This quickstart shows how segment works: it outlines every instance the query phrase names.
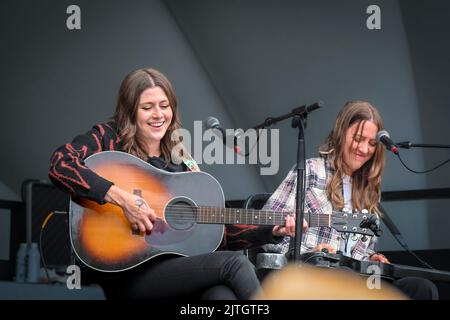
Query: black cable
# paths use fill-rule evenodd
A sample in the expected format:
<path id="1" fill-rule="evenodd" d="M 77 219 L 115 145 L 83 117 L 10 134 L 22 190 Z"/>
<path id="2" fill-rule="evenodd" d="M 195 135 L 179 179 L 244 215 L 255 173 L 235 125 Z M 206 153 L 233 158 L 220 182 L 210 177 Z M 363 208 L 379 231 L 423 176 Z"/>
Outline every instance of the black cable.
<path id="1" fill-rule="evenodd" d="M 42 225 L 40 230 L 39 243 L 40 255 L 41 261 L 43 265 L 47 278 L 47 282 L 50 283 L 50 278 L 48 270 L 44 257 L 43 252 L 42 242 L 43 231 L 47 222 L 54 214 L 54 212 L 50 212 L 47 216 Z"/>
<path id="2" fill-rule="evenodd" d="M 412 251 L 409 248 L 402 238 L 398 239 L 402 236 L 398 234 L 393 234 L 395 239 L 399 243 L 402 248 L 412 255 L 423 265 L 430 269 L 436 269 L 430 265 L 430 264 L 423 260 Z M 440 164 L 428 170 L 422 171 L 417 171 L 410 168 L 405 164 L 400 155 L 400 153 L 396 153 L 400 161 L 405 168 L 410 171 L 417 174 L 422 174 L 427 173 L 433 171 L 450 162 L 450 158 Z"/>
<path id="3" fill-rule="evenodd" d="M 399 234 L 393 234 L 393 235 L 396 240 L 400 245 L 403 249 L 415 257 L 421 264 L 430 269 L 435 270 L 435 268 L 415 254 L 412 250 L 410 250 L 408 246 L 403 239 L 403 237 Z"/>
<path id="4" fill-rule="evenodd" d="M 51 282 L 48 270 L 47 264 L 46 264 L 43 252 L 42 241 L 43 232 L 48 222 L 53 216 L 55 214 L 67 214 L 67 212 L 61 211 L 51 211 L 44 220 L 44 221 L 41 226 L 39 238 L 39 245 L 41 262 L 42 262 L 47 278 L 47 280 L 49 283 Z"/>
<path id="5" fill-rule="evenodd" d="M 406 169 L 414 173 L 419 174 L 427 173 L 433 171 L 446 164 L 450 162 L 450 159 L 448 159 L 442 163 L 431 169 L 423 171 L 416 171 L 412 169 L 411 169 L 405 164 L 400 156 L 400 153 L 397 153 L 397 155 L 400 161 Z"/>
<path id="6" fill-rule="evenodd" d="M 405 249 L 412 255 L 421 263 L 425 266 L 430 269 L 435 270 L 435 268 L 425 261 L 423 260 L 412 251 L 408 248 Z"/>
<path id="7" fill-rule="evenodd" d="M 381 204 L 379 204 L 378 208 L 382 211 L 381 219 L 385 224 L 388 228 L 393 236 L 403 249 L 412 255 L 424 266 L 430 269 L 436 269 L 430 265 L 430 264 L 423 260 L 419 257 L 412 251 L 409 248 L 406 242 L 398 229 L 395 225 L 391 218 L 389 216 L 384 208 Z"/>

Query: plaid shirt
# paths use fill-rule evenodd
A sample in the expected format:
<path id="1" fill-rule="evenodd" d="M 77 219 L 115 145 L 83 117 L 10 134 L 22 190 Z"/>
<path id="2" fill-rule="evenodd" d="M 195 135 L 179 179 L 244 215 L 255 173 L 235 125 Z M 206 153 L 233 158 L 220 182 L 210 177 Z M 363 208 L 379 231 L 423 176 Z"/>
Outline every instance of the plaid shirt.
<path id="1" fill-rule="evenodd" d="M 326 187 L 335 171 L 325 157 L 311 158 L 306 161 L 305 182 L 306 189 L 304 215 L 313 214 L 331 214 L 333 210 L 332 205 L 327 196 L 326 191 Z M 297 174 L 294 166 L 281 184 L 266 203 L 263 209 L 267 210 L 285 212 L 295 212 L 296 200 Z M 337 252 L 341 247 L 341 241 L 345 241 L 341 233 L 329 227 L 311 227 L 303 234 L 301 248 L 301 253 L 311 252 L 318 245 L 322 243 L 329 243 Z M 377 236 L 369 237 L 366 241 L 362 241 L 360 235 L 351 252 L 351 257 L 358 260 L 366 260 L 373 254 Z M 269 252 L 287 253 L 291 237 L 286 236 L 281 243 L 276 245 L 270 244 L 264 246 L 264 249 Z"/>

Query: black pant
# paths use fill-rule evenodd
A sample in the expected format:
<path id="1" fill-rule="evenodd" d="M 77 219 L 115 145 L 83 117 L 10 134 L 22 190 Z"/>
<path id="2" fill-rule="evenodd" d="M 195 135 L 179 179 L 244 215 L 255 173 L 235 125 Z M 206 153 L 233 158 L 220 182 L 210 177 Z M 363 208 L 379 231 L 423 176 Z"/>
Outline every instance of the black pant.
<path id="1" fill-rule="evenodd" d="M 438 300 L 439 298 L 438 290 L 435 284 L 429 280 L 423 278 L 415 277 L 406 277 L 394 281 L 392 284 L 401 291 L 405 294 L 412 299 L 419 300 Z"/>
<path id="2" fill-rule="evenodd" d="M 406 277 L 391 281 L 386 281 L 399 290 L 404 294 L 411 299 L 418 300 L 438 300 L 439 296 L 437 286 L 432 282 L 430 280 L 418 277 Z M 347 267 L 339 267 L 340 270 L 344 270 L 354 274 L 358 274 L 351 268 Z"/>
<path id="3" fill-rule="evenodd" d="M 195 299 L 206 299 L 210 300 L 217 299 L 229 300 L 236 299 L 249 299 L 260 287 L 254 268 L 248 258 L 240 252 L 226 251 L 219 251 L 202 255 L 189 257 L 174 257 L 146 263 L 135 269 L 125 273 L 121 278 L 120 298 L 145 299 L 186 298 Z"/>

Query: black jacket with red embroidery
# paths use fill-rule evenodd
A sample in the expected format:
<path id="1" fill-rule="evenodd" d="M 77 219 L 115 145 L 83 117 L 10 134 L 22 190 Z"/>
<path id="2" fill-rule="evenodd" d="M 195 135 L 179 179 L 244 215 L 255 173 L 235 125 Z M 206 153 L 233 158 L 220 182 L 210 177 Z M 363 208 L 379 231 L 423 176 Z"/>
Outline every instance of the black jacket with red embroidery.
<path id="1" fill-rule="evenodd" d="M 100 204 L 104 204 L 106 202 L 104 198 L 109 189 L 114 183 L 96 174 L 85 165 L 84 160 L 91 155 L 103 151 L 123 151 L 121 141 L 114 122 L 96 124 L 89 132 L 79 135 L 73 139 L 73 141 L 58 148 L 53 154 L 50 160 L 51 164 L 49 172 L 49 177 L 56 186 L 74 196 L 85 198 L 95 201 Z M 238 250 L 260 246 L 267 243 L 273 243 L 281 241 L 283 237 L 274 237 L 272 234 L 272 226 L 232 225 L 226 225 L 225 230 L 225 234 L 220 249 Z M 188 168 L 183 164 L 185 171 Z"/>

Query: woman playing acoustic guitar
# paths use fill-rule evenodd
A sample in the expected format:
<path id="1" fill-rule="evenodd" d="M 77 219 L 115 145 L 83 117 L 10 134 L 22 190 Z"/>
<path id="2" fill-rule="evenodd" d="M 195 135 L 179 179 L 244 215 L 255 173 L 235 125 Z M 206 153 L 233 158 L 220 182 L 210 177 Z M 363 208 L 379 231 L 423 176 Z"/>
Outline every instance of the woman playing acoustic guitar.
<path id="1" fill-rule="evenodd" d="M 198 167 L 190 156 L 185 153 L 181 163 L 173 160 L 171 152 L 173 147 L 180 142 L 172 135 L 180 126 L 176 97 L 171 84 L 163 74 L 153 69 L 141 69 L 129 73 L 122 82 L 119 92 L 115 114 L 109 122 L 95 125 L 92 130 L 74 138 L 72 142 L 59 147 L 52 156 L 49 177 L 55 185 L 77 198 L 88 199 L 98 207 L 102 205 L 120 207 L 120 214 L 125 217 L 129 228 L 138 233 L 151 234 L 157 220 L 156 208 L 140 194 L 121 188 L 116 182 L 103 177 L 87 166 L 84 161 L 89 156 L 105 151 L 122 151 L 139 158 L 157 168 L 170 172 L 198 171 Z M 240 252 L 224 250 L 238 250 L 278 241 L 285 235 L 293 236 L 295 225 L 293 216 L 287 216 L 284 225 L 273 226 L 225 225 L 225 231 L 218 251 L 192 256 L 183 256 L 161 255 L 152 260 L 129 269 L 106 277 L 113 280 L 113 285 L 120 293 L 120 297 L 138 298 L 197 297 L 203 299 L 249 299 L 259 288 L 259 282 L 255 274 L 253 264 Z M 102 240 L 99 236 L 99 241 L 98 245 L 103 245 Z"/>
<path id="2" fill-rule="evenodd" d="M 348 101 L 341 110 L 327 139 L 320 149 L 320 157 L 308 159 L 306 163 L 305 183 L 306 187 L 305 198 L 305 214 L 327 214 L 333 210 L 354 209 L 360 212 L 364 209 L 381 214 L 378 206 L 381 196 L 381 183 L 385 160 L 383 146 L 376 141 L 377 132 L 383 129 L 382 119 L 377 109 L 368 102 L 364 101 Z M 385 256 L 375 251 L 376 236 L 369 237 L 348 233 L 342 233 L 328 227 L 310 227 L 303 238 L 301 248 L 302 253 L 321 251 L 333 254 L 339 251 L 344 255 L 357 260 L 370 260 L 375 262 L 390 263 Z M 288 211 L 295 208 L 295 190 L 297 182 L 296 171 L 292 169 L 284 180 L 264 206 L 266 210 Z M 394 281 L 394 285 L 412 298 L 419 299 L 437 299 L 438 295 L 436 286 L 432 282 L 421 278 L 407 277 Z M 267 244 L 264 249 L 271 252 L 287 253 L 290 246 L 290 238 L 286 236 L 284 241 L 277 245 Z"/>

